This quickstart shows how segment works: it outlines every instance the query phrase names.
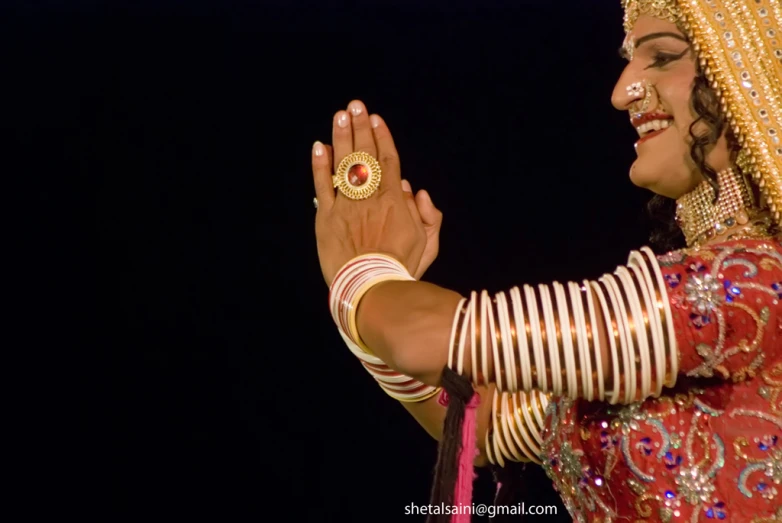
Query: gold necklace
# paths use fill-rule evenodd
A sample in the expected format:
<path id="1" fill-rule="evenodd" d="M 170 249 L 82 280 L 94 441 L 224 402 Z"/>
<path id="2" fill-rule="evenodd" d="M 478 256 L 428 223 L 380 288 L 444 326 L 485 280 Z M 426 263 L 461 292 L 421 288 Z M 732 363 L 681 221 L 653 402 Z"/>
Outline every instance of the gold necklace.
<path id="1" fill-rule="evenodd" d="M 677 200 L 676 219 L 685 237 L 688 247 L 698 247 L 715 239 L 723 241 L 739 239 L 763 239 L 772 237 L 773 222 L 767 211 L 758 207 L 752 189 L 744 176 L 730 168 L 718 173 L 719 199 L 714 203 L 715 190 L 708 181 L 704 181 L 693 190 Z"/>

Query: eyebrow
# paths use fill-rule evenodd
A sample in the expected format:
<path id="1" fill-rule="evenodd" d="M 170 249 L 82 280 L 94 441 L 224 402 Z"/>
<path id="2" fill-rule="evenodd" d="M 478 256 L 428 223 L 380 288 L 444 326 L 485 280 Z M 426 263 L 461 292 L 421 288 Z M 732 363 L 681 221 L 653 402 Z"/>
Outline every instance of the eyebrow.
<path id="1" fill-rule="evenodd" d="M 639 48 L 643 44 L 649 41 L 665 37 L 669 37 L 674 38 L 686 43 L 690 43 L 686 38 L 679 34 L 671 32 L 658 32 L 656 33 L 651 33 L 639 38 L 635 43 L 635 49 Z M 625 50 L 624 46 L 621 46 L 618 51 L 619 55 L 623 58 L 628 59 L 627 53 Z"/>

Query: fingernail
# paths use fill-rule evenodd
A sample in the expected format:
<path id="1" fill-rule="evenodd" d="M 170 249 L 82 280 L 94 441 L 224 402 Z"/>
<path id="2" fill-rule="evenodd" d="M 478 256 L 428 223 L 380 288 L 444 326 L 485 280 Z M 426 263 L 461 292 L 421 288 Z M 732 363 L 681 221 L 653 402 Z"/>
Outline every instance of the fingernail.
<path id="1" fill-rule="evenodd" d="M 402 188 L 404 192 L 408 192 L 412 193 L 412 189 L 411 185 L 407 180 L 403 179 L 401 182 Z"/>
<path id="2" fill-rule="evenodd" d="M 337 123 L 339 127 L 344 128 L 348 126 L 349 120 L 348 114 L 345 112 L 341 112 L 337 118 Z"/>
<path id="3" fill-rule="evenodd" d="M 381 121 L 380 117 L 376 115 L 372 115 L 370 118 L 371 127 L 376 128 L 380 125 Z"/>
<path id="4" fill-rule="evenodd" d="M 320 141 L 316 141 L 313 146 L 313 151 L 314 155 L 318 157 L 323 155 L 325 153 L 325 149 L 323 145 Z"/>
<path id="5" fill-rule="evenodd" d="M 349 107 L 350 112 L 355 116 L 362 114 L 363 110 L 362 105 L 358 102 L 352 102 Z"/>

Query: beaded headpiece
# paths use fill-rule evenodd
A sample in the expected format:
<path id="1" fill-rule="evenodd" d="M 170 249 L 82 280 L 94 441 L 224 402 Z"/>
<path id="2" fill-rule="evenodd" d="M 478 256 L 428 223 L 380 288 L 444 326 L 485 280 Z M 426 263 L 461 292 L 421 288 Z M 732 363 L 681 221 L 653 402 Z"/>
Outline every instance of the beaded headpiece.
<path id="1" fill-rule="evenodd" d="M 741 147 L 736 163 L 745 175 L 749 175 L 760 189 L 763 202 L 768 206 L 777 225 L 782 226 L 782 31 L 782 8 L 778 0 L 622 0 L 625 11 L 625 31 L 630 33 L 640 15 L 646 14 L 675 23 L 686 33 L 699 59 L 701 67 L 720 100 L 721 106 Z"/>
<path id="2" fill-rule="evenodd" d="M 648 15 L 675 23 L 677 23 L 681 17 L 681 12 L 675 0 L 623 0 L 625 13 L 624 22 L 625 31 L 629 33 L 640 15 Z"/>

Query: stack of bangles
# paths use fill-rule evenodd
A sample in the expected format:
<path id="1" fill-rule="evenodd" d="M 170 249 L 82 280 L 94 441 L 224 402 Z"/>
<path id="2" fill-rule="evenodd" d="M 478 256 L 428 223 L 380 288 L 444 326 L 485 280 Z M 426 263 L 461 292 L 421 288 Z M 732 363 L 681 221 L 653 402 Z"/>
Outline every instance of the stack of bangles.
<path id="1" fill-rule="evenodd" d="M 656 258 L 649 248 L 631 252 L 628 264 L 596 280 L 573 283 L 515 287 L 507 293 L 499 292 L 493 298 L 485 291 L 461 300 L 454 314 L 447 366 L 477 386 L 496 384 L 491 427 L 486 436 L 487 455 L 494 464 L 510 461 L 538 461 L 545 410 L 552 396 L 628 404 L 661 394 L 663 386 L 674 386 L 678 372 L 678 351 L 671 312 L 662 274 Z M 361 346 L 355 326 L 355 309 L 362 295 L 375 284 L 390 279 L 413 280 L 402 265 L 383 255 L 365 255 L 352 260 L 339 274 L 332 289 L 332 315 L 352 343 Z M 396 374 L 397 382 L 389 382 L 380 362 L 367 360 L 368 349 L 362 347 L 353 351 L 387 391 L 389 385 L 397 396 L 402 382 L 409 397 L 431 397 L 437 390 Z M 603 365 L 604 354 L 607 358 L 607 369 Z"/>
<path id="2" fill-rule="evenodd" d="M 375 379 L 383 390 L 390 396 L 402 402 L 420 402 L 430 398 L 440 392 L 440 387 L 433 387 L 391 369 L 381 359 L 377 358 L 361 340 L 357 330 L 356 315 L 359 302 L 369 289 L 380 282 L 391 280 L 410 281 L 414 280 L 403 265 L 391 257 L 378 254 L 372 254 L 358 257 L 346 264 L 337 274 L 332 284 L 329 299 L 332 316 L 344 341 L 353 354 L 359 359 L 364 367 Z"/>

